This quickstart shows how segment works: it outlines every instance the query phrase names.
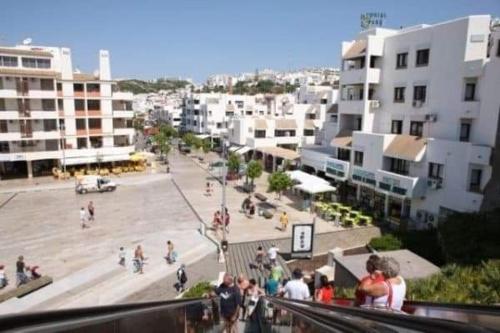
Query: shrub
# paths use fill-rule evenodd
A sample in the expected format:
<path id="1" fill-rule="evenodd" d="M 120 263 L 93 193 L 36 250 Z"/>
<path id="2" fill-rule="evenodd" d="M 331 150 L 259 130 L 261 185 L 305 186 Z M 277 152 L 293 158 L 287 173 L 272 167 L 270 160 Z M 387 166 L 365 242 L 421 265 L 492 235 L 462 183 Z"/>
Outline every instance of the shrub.
<path id="1" fill-rule="evenodd" d="M 199 298 L 203 296 L 205 294 L 214 289 L 210 283 L 211 282 L 203 281 L 202 281 L 187 290 L 182 296 L 182 298 Z"/>
<path id="2" fill-rule="evenodd" d="M 392 234 L 387 234 L 380 237 L 376 237 L 371 239 L 369 243 L 369 245 L 373 248 L 378 251 L 390 251 L 397 250 L 402 248 L 402 242 Z"/>

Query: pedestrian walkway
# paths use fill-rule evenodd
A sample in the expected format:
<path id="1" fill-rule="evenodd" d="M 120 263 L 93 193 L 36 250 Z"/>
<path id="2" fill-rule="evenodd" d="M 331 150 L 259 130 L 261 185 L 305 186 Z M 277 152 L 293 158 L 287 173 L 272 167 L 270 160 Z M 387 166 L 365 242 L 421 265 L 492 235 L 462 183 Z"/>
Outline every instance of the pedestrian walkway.
<path id="1" fill-rule="evenodd" d="M 243 185 L 243 180 L 228 182 L 226 189 L 226 203 L 231 219 L 227 240 L 232 243 L 291 237 L 293 224 L 312 223 L 315 218 L 315 234 L 344 230 L 344 228 L 334 226 L 332 222 L 327 222 L 309 212 L 299 210 L 296 204 L 284 195 L 281 200 L 277 200 L 274 193 L 266 193 L 266 174 L 256 180 L 257 191 L 267 196 L 270 203 L 277 207 L 273 218 L 269 219 L 257 215 L 252 218 L 246 217 L 240 210 L 241 204 L 248 194 L 238 190 L 238 185 Z M 170 156 L 170 160 L 172 176 L 187 199 L 207 226 L 211 227 L 214 213 L 221 209 L 222 197 L 222 187 L 217 179 L 218 175 L 216 170 L 213 174 L 208 170 L 209 162 L 221 159 L 212 153 L 207 154 L 203 163 L 194 158 L 175 153 Z M 286 211 L 289 217 L 289 226 L 285 232 L 279 230 L 279 216 L 282 211 Z M 212 181 L 214 191 L 210 197 L 206 195 L 206 181 Z M 222 232 L 220 231 L 215 237 L 222 239 Z M 259 203 L 256 198 L 251 198 L 255 203 Z"/>

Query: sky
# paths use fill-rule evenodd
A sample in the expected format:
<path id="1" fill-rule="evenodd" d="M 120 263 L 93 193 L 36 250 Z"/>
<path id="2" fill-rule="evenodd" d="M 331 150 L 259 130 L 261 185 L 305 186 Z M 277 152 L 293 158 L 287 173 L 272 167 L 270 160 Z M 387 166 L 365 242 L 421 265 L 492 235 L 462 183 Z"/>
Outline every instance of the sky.
<path id="1" fill-rule="evenodd" d="M 150 79 L 160 77 L 186 77 L 202 83 L 210 74 L 252 72 L 258 69 L 270 68 L 284 70 L 312 67 L 338 67 L 341 41 L 353 39 L 360 30 L 360 14 L 367 12 L 385 12 L 387 16 L 383 27 L 395 28 L 423 23 L 434 23 L 474 14 L 488 14 L 500 18 L 500 0 L 351 0 L 347 1 L 327 0 L 88 0 L 25 0 L 21 1 L 5 1 L 0 11 L 0 45 L 12 46 L 21 43 L 24 38 L 32 38 L 34 45 L 63 46 L 72 48 L 73 66 L 90 73 L 98 67 L 98 49 L 110 50 L 112 77 L 117 78 L 131 78 Z"/>

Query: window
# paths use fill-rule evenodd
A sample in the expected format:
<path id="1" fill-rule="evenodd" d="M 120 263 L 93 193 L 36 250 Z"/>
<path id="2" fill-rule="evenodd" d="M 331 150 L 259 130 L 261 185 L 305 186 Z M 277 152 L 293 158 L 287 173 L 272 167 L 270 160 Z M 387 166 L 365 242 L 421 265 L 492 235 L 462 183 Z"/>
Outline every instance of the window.
<path id="1" fill-rule="evenodd" d="M 0 133 L 7 133 L 8 131 L 8 129 L 7 120 L 0 120 Z"/>
<path id="2" fill-rule="evenodd" d="M 4 78 L 0 77 L 0 90 L 3 89 L 3 79 Z"/>
<path id="3" fill-rule="evenodd" d="M 45 111 L 55 111 L 55 100 L 49 99 L 42 99 L 42 110 Z"/>
<path id="4" fill-rule="evenodd" d="M 323 97 L 320 101 L 320 104 L 327 104 L 328 100 L 324 98 Z"/>
<path id="5" fill-rule="evenodd" d="M 41 78 L 40 83 L 41 90 L 47 91 L 51 91 L 54 90 L 54 81 L 50 79 L 42 79 Z"/>
<path id="6" fill-rule="evenodd" d="M 266 131 L 264 130 L 255 130 L 254 133 L 254 137 L 257 138 L 265 138 L 266 134 Z"/>
<path id="7" fill-rule="evenodd" d="M 235 105 L 236 104 L 238 108 L 243 108 L 244 106 L 244 102 L 242 101 L 235 101 Z"/>
<path id="8" fill-rule="evenodd" d="M 0 142 L 0 152 L 5 153 L 9 153 L 10 151 L 9 146 L 9 142 L 5 141 L 1 141 L 3 142 Z"/>
<path id="9" fill-rule="evenodd" d="M 24 67 L 31 68 L 35 68 L 46 69 L 50 68 L 50 61 L 49 59 L 29 58 L 24 58 L 23 56 L 22 61 L 22 66 Z"/>
<path id="10" fill-rule="evenodd" d="M 423 103 L 426 101 L 426 86 L 414 86 L 413 99 L 413 101 L 419 101 Z"/>
<path id="11" fill-rule="evenodd" d="M 0 111 L 4 111 L 6 110 L 5 103 L 5 99 L 0 99 Z"/>
<path id="12" fill-rule="evenodd" d="M 354 154 L 354 165 L 363 167 L 363 161 L 364 153 L 360 151 L 355 151 Z"/>
<path id="13" fill-rule="evenodd" d="M 200 104 L 200 100 L 196 99 L 194 101 L 193 99 L 193 104 L 197 105 Z"/>
<path id="14" fill-rule="evenodd" d="M 423 122 L 421 121 L 411 121 L 410 124 L 410 135 L 417 136 L 423 136 Z"/>
<path id="15" fill-rule="evenodd" d="M 394 102 L 397 103 L 404 103 L 405 99 L 405 87 L 396 87 L 394 90 Z"/>
<path id="16" fill-rule="evenodd" d="M 402 120 L 392 120 L 391 127 L 391 134 L 402 134 L 402 130 L 403 122 Z"/>
<path id="17" fill-rule="evenodd" d="M 407 68 L 407 64 L 408 54 L 406 51 L 405 53 L 401 53 L 397 54 L 396 70 L 397 69 L 402 69 Z"/>
<path id="18" fill-rule="evenodd" d="M 429 178 L 438 179 L 443 179 L 443 175 L 444 165 L 442 164 L 430 162 L 429 165 L 428 176 Z"/>
<path id="19" fill-rule="evenodd" d="M 350 159 L 350 151 L 351 150 L 347 149 L 338 148 L 337 151 L 337 159 L 345 161 L 349 161 Z"/>
<path id="20" fill-rule="evenodd" d="M 480 169 L 472 169 L 471 172 L 469 187 L 469 190 L 472 192 L 480 192 L 481 181 L 482 175 L 482 170 Z"/>
<path id="21" fill-rule="evenodd" d="M 5 56 L 0 56 L 0 66 L 9 67 L 17 67 L 18 65 L 18 59 L 17 57 Z"/>
<path id="22" fill-rule="evenodd" d="M 312 136 L 316 135 L 314 133 L 314 129 L 304 129 L 304 136 Z"/>
<path id="23" fill-rule="evenodd" d="M 355 126 L 354 130 L 361 131 L 362 127 L 362 119 L 363 118 L 359 117 L 355 119 Z"/>
<path id="24" fill-rule="evenodd" d="M 427 66 L 429 63 L 429 54 L 430 50 L 428 49 L 423 49 L 421 50 L 417 50 L 416 59 L 416 66 Z"/>
<path id="25" fill-rule="evenodd" d="M 465 93 L 464 100 L 467 101 L 473 101 L 475 100 L 476 82 L 466 82 L 465 87 Z"/>
<path id="26" fill-rule="evenodd" d="M 100 109 L 100 100 L 87 100 L 87 107 L 89 111 L 99 111 Z"/>
<path id="27" fill-rule="evenodd" d="M 470 140 L 471 125 L 470 121 L 462 121 L 460 124 L 460 133 L 459 140 L 462 142 L 469 142 Z"/>
<path id="28" fill-rule="evenodd" d="M 390 168 L 390 172 L 391 172 L 403 175 L 408 175 L 409 173 L 409 161 L 404 160 L 395 158 L 391 158 Z"/>
<path id="29" fill-rule="evenodd" d="M 500 57 L 500 39 L 498 39 L 497 42 L 497 51 L 496 53 L 497 57 Z"/>
<path id="30" fill-rule="evenodd" d="M 86 128 L 86 120 L 84 119 L 76 119 L 76 129 L 79 130 L 85 130 Z"/>
<path id="31" fill-rule="evenodd" d="M 44 131 L 57 131 L 57 121 L 54 119 L 44 119 L 43 121 L 43 125 Z"/>

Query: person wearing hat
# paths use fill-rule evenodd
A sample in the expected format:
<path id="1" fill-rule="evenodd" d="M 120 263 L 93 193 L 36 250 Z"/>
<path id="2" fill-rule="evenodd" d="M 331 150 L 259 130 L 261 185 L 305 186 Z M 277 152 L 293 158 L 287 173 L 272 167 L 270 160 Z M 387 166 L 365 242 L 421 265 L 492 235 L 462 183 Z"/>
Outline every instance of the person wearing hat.
<path id="1" fill-rule="evenodd" d="M 308 287 L 306 283 L 302 279 L 303 275 L 300 268 L 296 268 L 292 273 L 292 280 L 288 282 L 285 286 L 283 291 L 283 295 L 288 298 L 298 300 L 306 300 L 310 299 L 310 292 Z"/>

